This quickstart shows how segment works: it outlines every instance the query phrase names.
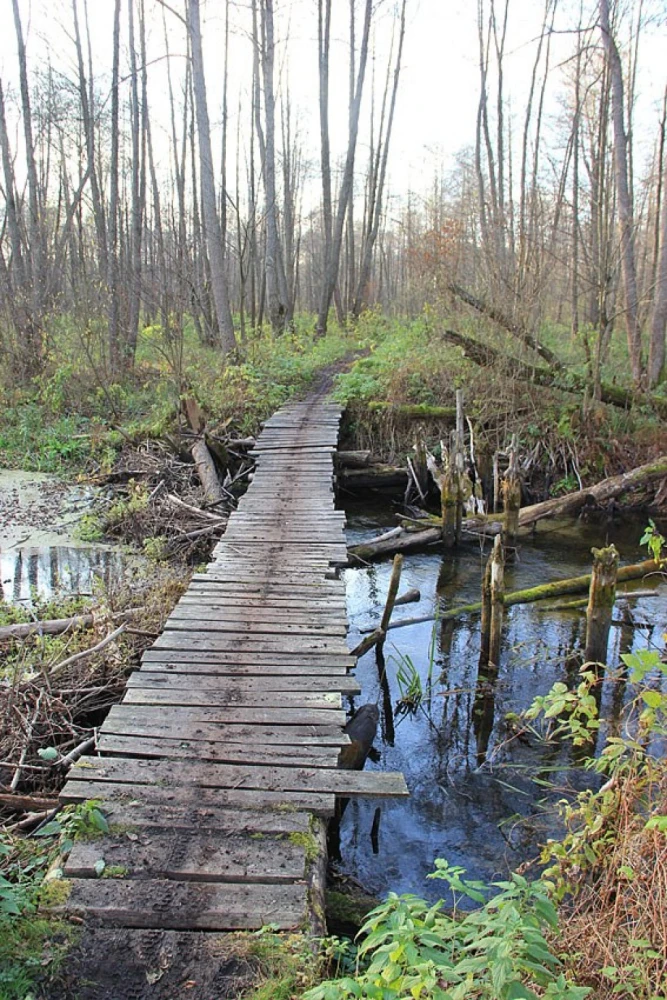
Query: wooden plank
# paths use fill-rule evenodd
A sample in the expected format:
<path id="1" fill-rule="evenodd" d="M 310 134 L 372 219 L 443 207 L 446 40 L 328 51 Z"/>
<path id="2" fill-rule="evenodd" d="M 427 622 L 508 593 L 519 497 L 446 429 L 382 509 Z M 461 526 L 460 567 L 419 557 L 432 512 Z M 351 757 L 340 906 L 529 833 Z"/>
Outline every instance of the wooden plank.
<path id="1" fill-rule="evenodd" d="M 128 687 L 164 689 L 181 687 L 191 689 L 195 686 L 203 690 L 211 690 L 221 693 L 227 689 L 243 692 L 247 695 L 273 692 L 294 693 L 297 684 L 300 693 L 315 692 L 338 692 L 350 694 L 358 693 L 361 689 L 356 678 L 347 676 L 332 676 L 324 674 L 319 676 L 297 674 L 293 672 L 276 675 L 256 675 L 235 677 L 223 672 L 199 675 L 193 680 L 192 672 L 183 667 L 180 672 L 155 670 L 153 665 L 146 665 L 131 674 L 127 683 Z"/>
<path id="2" fill-rule="evenodd" d="M 74 781 L 84 776 L 86 781 L 112 782 L 129 782 L 133 784 L 158 784 L 169 787 L 184 785 L 199 788 L 237 789 L 242 786 L 246 789 L 264 791 L 332 793 L 346 796 L 357 795 L 377 797 L 403 797 L 409 794 L 403 775 L 390 772 L 351 771 L 338 769 L 273 767 L 208 763 L 204 766 L 189 760 L 174 762 L 170 760 L 104 759 L 83 756 L 69 771 Z"/>
<path id="3" fill-rule="evenodd" d="M 227 649 L 238 653 L 245 651 L 279 652 L 306 655 L 317 652 L 343 656 L 350 653 L 344 643 L 327 636 L 317 637 L 286 635 L 257 635 L 234 632 L 210 632 L 205 635 L 176 628 L 168 627 L 155 642 L 153 648 L 176 650 L 186 649 L 199 650 L 214 650 Z"/>
<path id="4" fill-rule="evenodd" d="M 306 868 L 305 848 L 303 844 L 264 836 L 258 840 L 194 831 L 184 838 L 181 831 L 154 831 L 149 837 L 131 840 L 126 837 L 106 836 L 89 841 L 76 841 L 64 866 L 65 878 L 96 878 L 96 866 L 101 858 L 105 862 L 107 871 L 114 867 L 123 870 L 123 879 L 164 879 L 202 882 L 279 884 L 304 879 Z"/>
<path id="5" fill-rule="evenodd" d="M 289 725 L 266 725 L 250 722 L 227 722 L 219 720 L 220 710 L 198 708 L 183 708 L 172 706 L 133 706 L 122 704 L 113 706 L 103 724 L 102 732 L 128 735 L 151 734 L 193 739 L 203 739 L 242 743 L 247 745 L 252 742 L 277 745 L 342 746 L 350 742 L 341 725 L 312 725 L 296 723 Z M 298 712 L 302 718 L 305 712 Z"/>
<path id="6" fill-rule="evenodd" d="M 289 884 L 283 885 L 198 883 L 151 879 L 146 881 L 73 879 L 70 883 L 71 893 L 65 909 L 67 913 L 82 913 L 118 927 L 174 929 L 195 929 L 211 931 L 228 931 L 242 929 L 258 929 L 270 923 L 284 930 L 298 928 L 307 918 L 306 884 Z"/>
<path id="7" fill-rule="evenodd" d="M 103 755 L 157 758 L 186 758 L 223 763 L 250 763 L 254 765 L 320 767 L 337 767 L 339 752 L 337 747 L 302 746 L 298 747 L 265 745 L 254 743 L 249 747 L 244 744 L 177 738 L 160 738 L 137 735 L 124 736 L 101 732 L 98 742 L 98 749 Z"/>
<path id="8" fill-rule="evenodd" d="M 354 668 L 357 660 L 348 653 L 342 654 L 320 653 L 316 651 L 309 652 L 307 656 L 298 656 L 291 652 L 264 652 L 260 651 L 246 652 L 227 650 L 193 650 L 188 648 L 174 651 L 164 650 L 154 646 L 144 652 L 141 662 L 146 663 L 158 662 L 172 664 L 175 669 L 180 664 L 222 665 L 241 668 L 250 667 L 265 668 L 276 667 L 275 673 L 286 667 L 297 673 L 306 673 L 317 674 L 321 671 L 344 671 Z"/>
<path id="9" fill-rule="evenodd" d="M 138 829 L 197 830 L 201 832 L 213 831 L 222 834 L 232 835 L 275 834 L 307 833 L 310 828 L 310 815 L 306 812 L 287 811 L 281 808 L 256 810 L 222 808 L 216 805 L 205 807 L 194 805 L 146 804 L 136 800 L 126 803 L 101 800 L 100 808 L 107 820 L 111 832 L 134 832 Z"/>
<path id="10" fill-rule="evenodd" d="M 168 687 L 164 689 L 136 686 L 128 687 L 123 700 L 124 705 L 162 705 L 215 707 L 252 709 L 273 708 L 278 702 L 282 710 L 289 708 L 294 710 L 329 709 L 341 708 L 341 694 L 334 692 L 265 692 L 253 691 L 247 692 L 229 687 L 219 691 L 210 688 L 197 690 L 193 685 L 189 687 Z"/>
<path id="11" fill-rule="evenodd" d="M 237 617 L 218 618 L 213 609 L 207 614 L 207 608 L 195 609 L 192 614 L 188 614 L 186 609 L 179 609 L 179 613 L 172 613 L 164 625 L 164 629 L 192 632 L 202 636 L 212 633 L 229 633 L 251 637 L 263 643 L 263 636 L 276 637 L 288 636 L 294 642 L 311 637 L 326 639 L 338 637 L 344 638 L 348 631 L 343 625 L 312 622 L 302 623 L 298 622 L 245 620 Z"/>
<path id="12" fill-rule="evenodd" d="M 73 803 L 91 799 L 120 802 L 128 805 L 134 801 L 144 804 L 166 804 L 185 807 L 196 806 L 202 808 L 213 806 L 246 810 L 256 810 L 281 808 L 307 811 L 322 816 L 332 816 L 335 808 L 335 796 L 308 792 L 264 791 L 244 789 L 216 789 L 197 787 L 165 787 L 161 785 L 142 785 L 120 782 L 115 783 L 87 780 L 70 779 L 60 793 L 59 798 L 62 803 Z"/>
<path id="13" fill-rule="evenodd" d="M 332 729 L 337 726 L 344 727 L 346 720 L 345 712 L 336 708 L 317 708 L 303 707 L 295 708 L 234 706 L 230 708 L 213 706 L 209 708 L 174 706 L 169 714 L 175 718 L 177 710 L 183 721 L 194 722 L 218 723 L 231 725 L 260 726 L 272 727 L 295 726 L 305 727 L 322 725 Z M 126 706 L 131 709 L 131 705 L 123 701 L 122 705 L 113 706 L 112 711 L 117 713 Z M 159 709 L 167 713 L 168 706 L 163 706 Z"/>

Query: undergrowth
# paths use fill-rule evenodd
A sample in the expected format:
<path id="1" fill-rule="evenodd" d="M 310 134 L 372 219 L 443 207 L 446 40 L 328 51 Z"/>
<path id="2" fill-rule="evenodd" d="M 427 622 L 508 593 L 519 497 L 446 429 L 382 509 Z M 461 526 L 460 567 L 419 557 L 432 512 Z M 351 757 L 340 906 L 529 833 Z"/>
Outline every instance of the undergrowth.
<path id="1" fill-rule="evenodd" d="M 232 417 L 241 433 L 256 433 L 260 422 L 289 399 L 307 390 L 318 373 L 359 347 L 359 334 L 332 325 L 326 337 L 315 337 L 312 317 L 301 317 L 293 330 L 277 338 L 265 329 L 253 332 L 231 357 L 224 359 L 218 350 L 201 344 L 191 323 L 187 322 L 177 349 L 165 339 L 159 325 L 148 326 L 140 333 L 134 370 L 114 377 L 105 368 L 103 330 L 82 329 L 75 317 L 61 316 L 54 319 L 49 338 L 51 346 L 43 372 L 26 385 L 9 382 L 1 387 L 7 403 L 0 414 L 0 466 L 55 473 L 86 468 L 109 469 L 119 448 L 127 443 L 164 435 L 176 422 L 182 395 L 194 396 L 217 421 Z"/>

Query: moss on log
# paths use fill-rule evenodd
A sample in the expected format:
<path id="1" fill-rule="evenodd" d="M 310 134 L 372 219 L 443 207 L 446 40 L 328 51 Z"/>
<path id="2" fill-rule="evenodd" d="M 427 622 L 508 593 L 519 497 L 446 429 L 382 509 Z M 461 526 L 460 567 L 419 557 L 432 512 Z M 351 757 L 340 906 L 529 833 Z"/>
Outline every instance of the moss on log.
<path id="1" fill-rule="evenodd" d="M 375 412 L 390 413 L 395 416 L 410 419 L 445 419 L 454 421 L 456 417 L 456 406 L 439 406 L 424 404 L 395 404 L 385 401 L 372 401 L 368 403 L 368 411 Z"/>
<path id="2" fill-rule="evenodd" d="M 505 607 L 520 604 L 531 603 L 560 596 L 585 592 L 589 590 L 591 579 L 591 573 L 577 577 L 568 578 L 505 594 L 504 599 Z M 388 630 L 434 620 L 443 621 L 451 620 L 466 614 L 479 613 L 482 609 L 482 602 L 477 602 L 449 609 L 437 615 L 432 615 L 398 621 L 390 624 Z M 667 571 L 667 558 L 657 562 L 652 559 L 618 568 L 617 582 L 626 582 L 654 573 Z"/>

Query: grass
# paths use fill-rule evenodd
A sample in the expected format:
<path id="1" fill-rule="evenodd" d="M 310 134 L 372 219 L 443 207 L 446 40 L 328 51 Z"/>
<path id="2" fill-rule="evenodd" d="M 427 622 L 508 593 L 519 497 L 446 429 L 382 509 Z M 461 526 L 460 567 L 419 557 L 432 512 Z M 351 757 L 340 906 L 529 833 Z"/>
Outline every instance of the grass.
<path id="1" fill-rule="evenodd" d="M 167 343 L 158 326 L 146 327 L 139 338 L 134 371 L 115 381 L 104 368 L 102 331 L 86 336 L 73 317 L 62 316 L 54 320 L 50 338 L 51 347 L 43 373 L 27 385 L 17 385 L 7 377 L 1 388 L 8 403 L 0 415 L 0 466 L 63 474 L 95 467 L 107 471 L 124 442 L 162 436 L 176 424 L 181 396 L 194 395 L 212 420 L 233 423 L 241 434 L 257 432 L 260 422 L 288 400 L 306 391 L 320 372 L 359 347 L 360 333 L 343 330 L 333 323 L 327 337 L 316 338 L 311 317 L 299 318 L 293 330 L 276 339 L 267 329 L 256 332 L 226 362 L 218 350 L 201 344 L 191 323 L 183 330 L 182 351 Z"/>

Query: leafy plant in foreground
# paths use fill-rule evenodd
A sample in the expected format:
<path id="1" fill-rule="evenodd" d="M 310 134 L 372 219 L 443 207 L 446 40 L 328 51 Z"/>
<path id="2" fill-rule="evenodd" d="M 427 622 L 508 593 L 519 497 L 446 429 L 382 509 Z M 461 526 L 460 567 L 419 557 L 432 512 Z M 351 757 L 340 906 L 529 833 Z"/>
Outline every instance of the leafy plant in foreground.
<path id="1" fill-rule="evenodd" d="M 435 872 L 429 877 L 447 881 L 457 903 L 451 915 L 444 910 L 442 901 L 432 905 L 417 896 L 389 894 L 387 900 L 370 913 L 360 932 L 356 975 L 326 982 L 306 993 L 304 1000 L 410 1000 L 535 1000 L 542 996 L 557 1000 L 580 1000 L 589 994 L 591 989 L 574 985 L 562 972 L 560 960 L 551 950 L 544 934 L 556 927 L 557 913 L 540 881 L 531 882 L 515 872 L 508 880 L 491 884 L 498 891 L 487 899 L 490 888 L 482 882 L 464 879 L 464 870 L 437 859 Z M 457 904 L 462 895 L 481 905 L 476 910 L 460 913 Z"/>

